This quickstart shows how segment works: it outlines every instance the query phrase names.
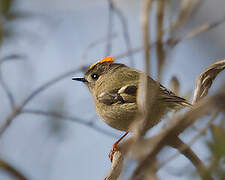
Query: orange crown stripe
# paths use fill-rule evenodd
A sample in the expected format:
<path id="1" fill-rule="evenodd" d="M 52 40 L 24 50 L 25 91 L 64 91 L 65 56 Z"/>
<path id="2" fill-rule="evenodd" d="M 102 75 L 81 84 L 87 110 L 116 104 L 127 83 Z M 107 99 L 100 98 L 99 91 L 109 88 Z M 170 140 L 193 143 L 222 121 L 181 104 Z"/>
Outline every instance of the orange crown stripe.
<path id="1" fill-rule="evenodd" d="M 105 62 L 109 62 L 111 64 L 114 62 L 114 58 L 110 56 L 108 57 L 106 57 L 99 61 L 98 61 L 89 67 L 89 70 L 93 68 L 96 64 L 100 64 Z"/>

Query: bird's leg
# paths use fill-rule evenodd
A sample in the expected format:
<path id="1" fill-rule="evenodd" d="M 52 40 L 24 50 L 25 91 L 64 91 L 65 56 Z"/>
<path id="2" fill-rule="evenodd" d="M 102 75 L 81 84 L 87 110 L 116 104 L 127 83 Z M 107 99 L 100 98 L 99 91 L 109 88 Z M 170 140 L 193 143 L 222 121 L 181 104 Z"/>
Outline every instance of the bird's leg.
<path id="1" fill-rule="evenodd" d="M 118 145 L 121 140 L 129 133 L 127 132 L 114 143 L 112 148 L 109 154 L 109 157 L 112 163 L 114 153 L 118 150 Z"/>

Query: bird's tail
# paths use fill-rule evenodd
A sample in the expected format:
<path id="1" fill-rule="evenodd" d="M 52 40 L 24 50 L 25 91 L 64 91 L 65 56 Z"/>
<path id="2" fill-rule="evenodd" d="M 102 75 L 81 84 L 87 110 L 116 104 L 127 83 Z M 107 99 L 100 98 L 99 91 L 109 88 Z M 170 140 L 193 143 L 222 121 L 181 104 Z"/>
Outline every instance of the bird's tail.
<path id="1" fill-rule="evenodd" d="M 182 101 L 184 102 L 181 102 L 181 105 L 188 107 L 190 107 L 190 108 L 194 106 L 186 101 Z"/>

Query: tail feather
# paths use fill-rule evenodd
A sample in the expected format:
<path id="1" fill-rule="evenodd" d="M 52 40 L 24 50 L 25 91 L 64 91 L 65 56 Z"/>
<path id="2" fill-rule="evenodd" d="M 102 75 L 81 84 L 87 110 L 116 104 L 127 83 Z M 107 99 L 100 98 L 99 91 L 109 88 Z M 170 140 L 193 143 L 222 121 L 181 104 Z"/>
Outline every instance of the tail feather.
<path id="1" fill-rule="evenodd" d="M 192 105 L 186 101 L 187 100 L 183 98 L 175 95 L 173 92 L 164 87 L 165 86 L 160 85 L 160 99 L 162 102 L 166 102 L 170 104 L 171 108 L 177 106 L 182 105 L 180 106 L 192 107 Z"/>

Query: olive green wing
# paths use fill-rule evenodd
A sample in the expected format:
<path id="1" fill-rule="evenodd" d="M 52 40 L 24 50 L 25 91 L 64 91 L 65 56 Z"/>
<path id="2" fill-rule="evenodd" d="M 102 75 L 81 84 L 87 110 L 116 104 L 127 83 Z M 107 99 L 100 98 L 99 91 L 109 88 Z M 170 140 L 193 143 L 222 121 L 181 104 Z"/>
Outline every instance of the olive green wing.
<path id="1" fill-rule="evenodd" d="M 101 93 L 97 95 L 97 99 L 102 103 L 109 105 L 116 103 L 124 104 L 125 103 L 135 103 L 136 101 L 136 96 L 138 87 L 139 73 L 137 70 L 130 68 L 126 66 L 124 66 L 120 68 L 116 68 L 116 67 L 107 74 L 107 78 L 110 83 L 105 84 L 107 83 L 102 83 L 102 87 L 103 85 L 105 86 L 101 89 Z"/>
<path id="2" fill-rule="evenodd" d="M 100 103 L 105 103 L 103 104 L 110 105 L 116 103 L 124 104 L 125 103 L 132 103 L 136 102 L 137 85 L 127 85 L 117 89 L 115 89 L 109 92 L 104 92 L 102 93 L 97 97 Z"/>
<path id="3" fill-rule="evenodd" d="M 187 100 L 183 98 L 176 95 L 171 91 L 164 87 L 165 86 L 160 85 L 159 90 L 159 99 L 160 101 L 168 103 L 171 106 L 185 106 L 192 107 L 192 105 L 186 101 Z"/>

